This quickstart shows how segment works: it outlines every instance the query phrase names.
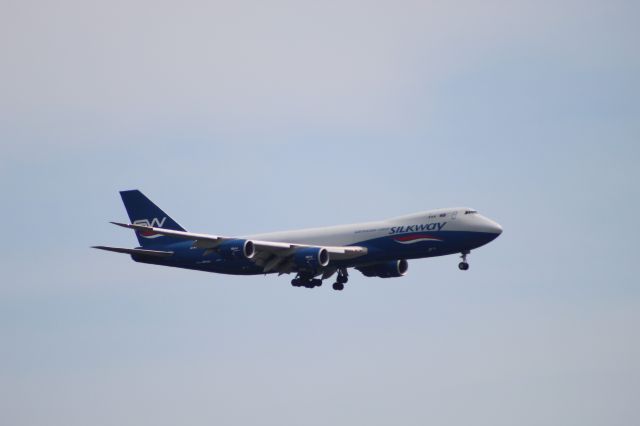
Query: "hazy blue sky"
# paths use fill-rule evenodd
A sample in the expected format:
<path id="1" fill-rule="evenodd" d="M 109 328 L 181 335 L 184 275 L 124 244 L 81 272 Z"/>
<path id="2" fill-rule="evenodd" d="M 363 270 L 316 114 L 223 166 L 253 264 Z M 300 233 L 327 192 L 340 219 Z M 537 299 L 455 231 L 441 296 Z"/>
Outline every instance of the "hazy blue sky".
<path id="1" fill-rule="evenodd" d="M 226 1 L 53 1 L 3 0 L 0 9 L 0 176 L 2 230 L 0 296 L 0 424 L 13 426 L 158 425 L 520 425 L 631 426 L 640 424 L 640 285 L 637 275 L 640 133 L 640 3 L 629 1 Z M 471 205 L 504 226 L 503 236 L 470 256 L 471 270 L 459 272 L 455 256 L 414 261 L 403 279 L 367 279 L 355 272 L 345 291 L 293 289 L 286 277 L 232 277 L 135 264 L 125 256 L 89 250 L 95 244 L 135 246 L 134 235 L 107 223 L 126 218 L 117 190 L 140 188 L 189 230 L 230 235 L 371 220 L 444 206 Z"/>

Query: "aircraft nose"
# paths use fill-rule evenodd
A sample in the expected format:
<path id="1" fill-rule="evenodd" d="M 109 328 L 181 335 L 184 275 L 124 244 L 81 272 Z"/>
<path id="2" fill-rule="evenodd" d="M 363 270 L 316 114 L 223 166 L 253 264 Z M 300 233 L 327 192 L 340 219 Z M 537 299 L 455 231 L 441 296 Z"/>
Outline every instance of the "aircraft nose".
<path id="1" fill-rule="evenodd" d="M 484 220 L 483 228 L 485 228 L 486 232 L 490 233 L 495 234 L 495 237 L 499 236 L 503 231 L 503 228 L 496 222 L 492 220 L 485 217 Z"/>
<path id="2" fill-rule="evenodd" d="M 494 234 L 500 235 L 503 231 L 503 229 L 499 223 L 492 221 L 491 222 L 490 228 L 493 230 L 490 232 L 496 233 Z"/>

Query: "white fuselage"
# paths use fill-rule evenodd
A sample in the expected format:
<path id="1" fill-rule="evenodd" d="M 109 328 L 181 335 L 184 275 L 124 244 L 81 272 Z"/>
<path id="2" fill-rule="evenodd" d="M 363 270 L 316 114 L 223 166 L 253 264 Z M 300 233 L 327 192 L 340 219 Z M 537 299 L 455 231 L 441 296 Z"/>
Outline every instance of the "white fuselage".
<path id="1" fill-rule="evenodd" d="M 499 224 L 477 213 L 472 208 L 447 208 L 416 213 L 392 218 L 385 220 L 345 225 L 266 233 L 251 235 L 246 238 L 274 241 L 284 241 L 294 243 L 318 245 L 343 246 L 354 245 L 367 241 L 390 236 L 414 232 L 413 228 L 407 227 L 427 225 L 420 229 L 415 229 L 415 232 L 426 232 L 430 233 L 446 231 L 450 232 L 489 233 L 499 234 L 503 231 Z M 475 212 L 466 214 L 464 212 Z"/>

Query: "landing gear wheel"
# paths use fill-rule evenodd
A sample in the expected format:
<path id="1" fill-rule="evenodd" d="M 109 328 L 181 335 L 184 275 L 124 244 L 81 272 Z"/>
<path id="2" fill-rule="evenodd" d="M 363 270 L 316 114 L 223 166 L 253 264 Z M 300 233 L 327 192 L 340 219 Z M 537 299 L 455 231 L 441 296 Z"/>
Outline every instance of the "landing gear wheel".
<path id="1" fill-rule="evenodd" d="M 322 280 L 320 279 L 309 279 L 307 280 L 300 280 L 300 284 L 297 286 L 303 286 L 310 289 L 313 288 L 318 287 L 322 285 Z"/>
<path id="2" fill-rule="evenodd" d="M 465 271 L 469 269 L 469 265 L 467 262 L 467 255 L 471 252 L 467 251 L 465 251 L 461 253 L 461 256 L 462 262 L 460 262 L 458 266 L 460 270 L 464 270 Z"/>
<path id="3" fill-rule="evenodd" d="M 291 281 L 291 285 L 295 287 L 300 287 L 302 284 L 301 280 L 299 278 L 295 278 Z"/>
<path id="4" fill-rule="evenodd" d="M 342 283 L 337 282 L 333 284 L 333 289 L 338 291 L 342 291 L 344 288 L 344 284 Z"/>

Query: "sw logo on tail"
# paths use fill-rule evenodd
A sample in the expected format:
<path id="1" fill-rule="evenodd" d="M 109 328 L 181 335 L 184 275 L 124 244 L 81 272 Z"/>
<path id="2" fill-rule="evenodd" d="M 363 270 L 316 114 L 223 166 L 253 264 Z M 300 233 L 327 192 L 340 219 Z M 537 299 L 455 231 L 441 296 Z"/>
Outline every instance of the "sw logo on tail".
<path id="1" fill-rule="evenodd" d="M 162 219 L 154 218 L 150 220 L 148 219 L 139 219 L 133 222 L 133 224 L 142 226 L 147 227 L 153 227 L 162 228 L 167 218 L 163 217 Z M 140 236 L 147 239 L 154 238 L 162 237 L 162 235 L 149 231 L 144 231 L 140 230 L 142 231 L 137 231 Z"/>

